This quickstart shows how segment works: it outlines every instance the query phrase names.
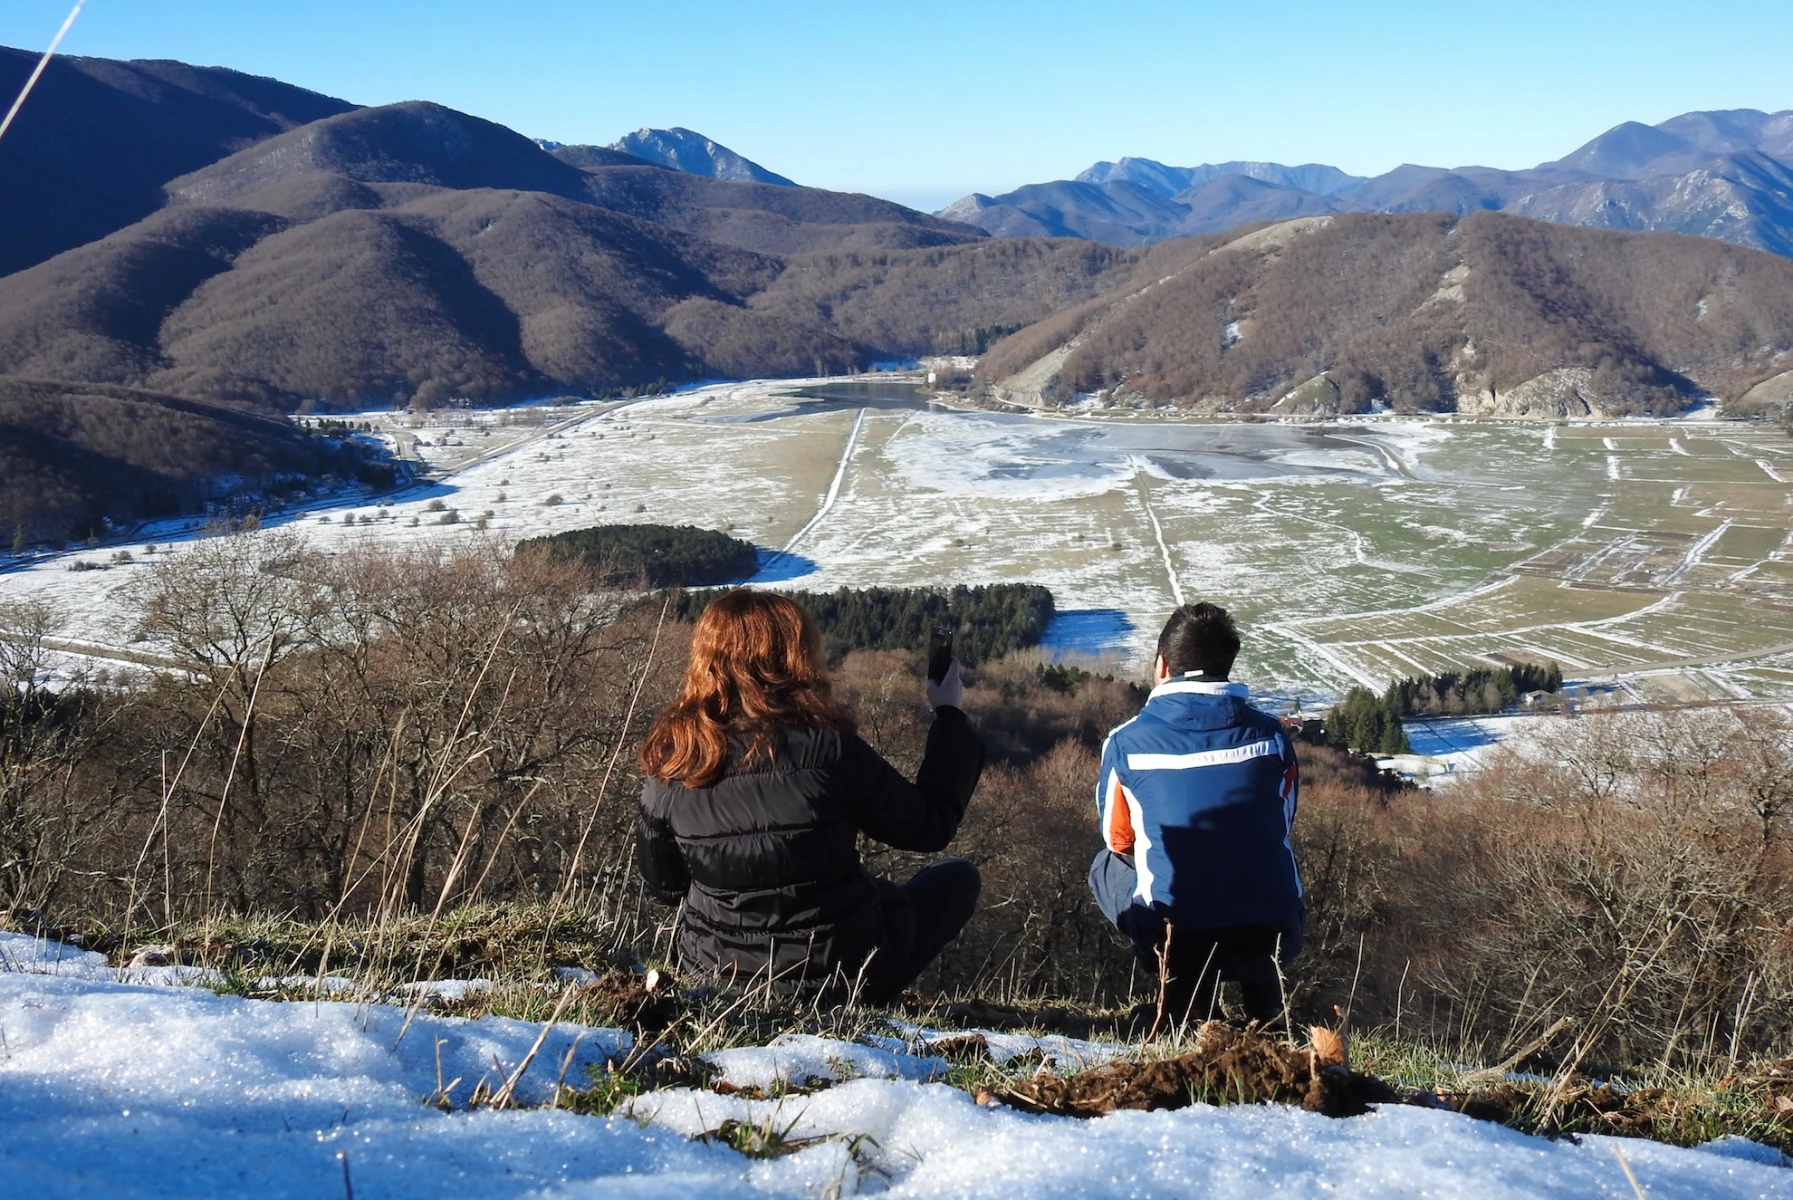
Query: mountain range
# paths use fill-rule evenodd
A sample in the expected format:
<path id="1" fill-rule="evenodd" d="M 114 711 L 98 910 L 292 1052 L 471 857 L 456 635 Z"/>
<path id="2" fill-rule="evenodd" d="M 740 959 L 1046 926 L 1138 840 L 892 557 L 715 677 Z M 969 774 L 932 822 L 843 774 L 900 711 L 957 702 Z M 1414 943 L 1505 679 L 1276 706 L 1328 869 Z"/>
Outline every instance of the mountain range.
<path id="1" fill-rule="evenodd" d="M 1787 114 L 1692 114 L 1657 127 L 1623 126 L 1558 163 L 1519 173 L 1407 169 L 1364 180 L 1324 166 L 1230 163 L 1187 169 L 1127 158 L 1033 190 L 1026 205 L 996 200 L 935 217 L 875 197 L 801 187 L 688 130 L 641 131 L 609 147 L 546 144 L 425 100 L 369 108 L 215 67 L 57 59 L 0 150 L 0 409 L 0 461 L 12 479 L 1 518 L 34 533 L 87 529 L 192 503 L 218 474 L 249 480 L 362 469 L 332 448 L 293 443 L 278 414 L 466 398 L 491 402 L 699 379 L 834 373 L 931 353 L 982 353 L 979 377 L 993 398 L 1042 405 L 1097 391 L 1121 402 L 1299 414 L 1387 407 L 1539 416 L 1679 409 L 1703 394 L 1770 412 L 1793 396 L 1793 260 L 1709 238 L 1582 228 L 1528 219 L 1624 224 L 1557 193 L 1602 188 L 1610 204 L 1693 210 L 1686 181 L 1698 175 L 1721 216 L 1700 228 L 1741 241 L 1775 227 L 1765 200 L 1786 173 Z M 0 50 L 0 87 L 29 68 L 26 55 Z"/>
<path id="2" fill-rule="evenodd" d="M 1710 237 L 1793 256 L 1793 111 L 1730 110 L 1688 113 L 1653 126 L 1627 121 L 1560 159 L 1518 172 L 1475 166 L 1450 169 L 1404 165 L 1376 178 L 1355 177 L 1331 166 L 1236 162 L 1182 168 L 1135 157 L 1096 164 L 1073 179 L 1028 185 L 999 196 L 972 194 L 939 211 L 940 217 L 977 226 L 998 237 L 1069 236 L 1131 246 L 1218 231 L 1254 221 L 1347 212 L 1503 211 L 1559 223 L 1615 229 L 1672 231 Z"/>
<path id="3" fill-rule="evenodd" d="M 1099 279 L 1126 256 L 1083 243 L 1017 245 L 872 197 L 758 182 L 730 182 L 665 168 L 607 148 L 600 156 L 548 150 L 504 127 L 424 101 L 348 110 L 267 137 L 163 184 L 164 205 L 143 218 L 0 279 L 0 375 L 134 387 L 283 411 L 404 402 L 424 389 L 494 401 L 707 376 L 787 375 L 852 370 L 878 358 L 929 352 L 983 327 L 1013 328 L 1100 293 Z"/>

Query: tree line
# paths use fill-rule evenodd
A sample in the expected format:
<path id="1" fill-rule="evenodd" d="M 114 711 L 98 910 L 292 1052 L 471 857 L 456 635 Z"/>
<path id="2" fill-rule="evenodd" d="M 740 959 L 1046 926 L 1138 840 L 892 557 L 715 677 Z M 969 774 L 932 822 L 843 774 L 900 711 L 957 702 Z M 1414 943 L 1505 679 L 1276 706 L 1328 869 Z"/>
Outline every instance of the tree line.
<path id="1" fill-rule="evenodd" d="M 1563 678 L 1560 666 L 1553 662 L 1543 665 L 1521 664 L 1438 674 L 1423 678 L 1405 678 L 1391 683 L 1381 696 L 1362 686 L 1350 688 L 1342 702 L 1329 711 L 1324 721 L 1327 741 L 1331 745 L 1385 755 L 1411 753 L 1411 746 L 1401 724 L 1406 717 L 1493 714 L 1514 706 L 1524 695 L 1535 692 L 1555 693 L 1561 690 Z"/>
<path id="2" fill-rule="evenodd" d="M 837 654 L 855 650 L 925 651 L 932 627 L 942 624 L 955 630 L 955 655 L 969 667 L 1039 644 L 1056 610 L 1050 590 L 1035 584 L 1005 583 L 974 587 L 958 586 L 946 590 L 876 587 L 861 589 L 843 588 L 831 593 L 791 592 L 785 593 L 809 611 Z M 720 591 L 686 591 L 676 603 L 680 618 L 694 621 Z"/>
<path id="3" fill-rule="evenodd" d="M 1475 668 L 1466 672 L 1437 674 L 1423 679 L 1405 678 L 1391 685 L 1387 693 L 1402 716 L 1472 715 L 1501 712 L 1517 703 L 1524 695 L 1534 692 L 1554 693 L 1561 690 L 1563 678 L 1560 666 L 1552 662 L 1542 666 L 1519 664 L 1505 667 Z"/>

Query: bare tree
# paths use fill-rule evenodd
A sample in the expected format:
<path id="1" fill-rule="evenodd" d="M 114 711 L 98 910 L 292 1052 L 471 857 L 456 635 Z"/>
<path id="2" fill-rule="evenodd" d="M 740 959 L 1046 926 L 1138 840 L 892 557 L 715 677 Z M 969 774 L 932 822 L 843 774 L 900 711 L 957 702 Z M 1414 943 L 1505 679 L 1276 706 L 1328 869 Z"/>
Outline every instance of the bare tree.
<path id="1" fill-rule="evenodd" d="M 91 746 L 81 718 L 85 702 L 78 673 L 65 664 L 59 672 L 50 643 L 64 622 L 56 608 L 40 600 L 0 602 L 0 915 L 9 910 L 40 911 L 55 892 L 63 874 L 80 850 L 80 840 L 92 821 L 92 812 L 75 801 L 70 784 L 72 771 Z"/>

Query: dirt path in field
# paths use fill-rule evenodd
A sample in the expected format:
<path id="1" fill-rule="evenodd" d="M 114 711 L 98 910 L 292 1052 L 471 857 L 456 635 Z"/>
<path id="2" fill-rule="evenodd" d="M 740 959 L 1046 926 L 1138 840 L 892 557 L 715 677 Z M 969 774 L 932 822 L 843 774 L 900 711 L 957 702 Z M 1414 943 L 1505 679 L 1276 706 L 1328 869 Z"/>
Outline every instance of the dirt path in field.
<path id="1" fill-rule="evenodd" d="M 1151 526 L 1154 537 L 1166 571 L 1171 595 L 1175 606 L 1180 607 L 1186 602 L 1179 582 L 1171 553 L 1165 541 L 1160 523 L 1150 502 L 1148 478 L 1143 471 L 1135 474 L 1135 484 L 1140 501 Z"/>
<path id="2" fill-rule="evenodd" d="M 0 640 L 22 645 L 34 640 L 45 649 L 82 658 L 109 660 L 162 670 L 185 670 L 191 665 L 168 657 L 108 647 L 94 643 L 53 638 L 29 639 L 13 636 L 0 630 Z"/>
<path id="3" fill-rule="evenodd" d="M 868 409 L 860 408 L 845 444 L 834 475 L 820 505 L 811 517 L 775 554 L 768 557 L 762 565 L 759 574 L 763 575 L 781 564 L 804 538 L 827 517 L 837 501 L 853 453 L 858 443 Z"/>

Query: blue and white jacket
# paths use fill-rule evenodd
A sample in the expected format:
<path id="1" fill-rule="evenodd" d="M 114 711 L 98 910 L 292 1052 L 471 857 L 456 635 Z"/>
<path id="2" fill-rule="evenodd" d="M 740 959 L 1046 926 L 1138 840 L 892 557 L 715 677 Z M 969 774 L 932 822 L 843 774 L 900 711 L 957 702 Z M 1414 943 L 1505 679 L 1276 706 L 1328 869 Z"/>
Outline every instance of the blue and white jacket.
<path id="1" fill-rule="evenodd" d="M 1299 932 L 1303 925 L 1302 890 L 1289 838 L 1298 799 L 1298 764 L 1292 743 L 1276 719 L 1251 707 L 1244 684 L 1203 680 L 1193 673 L 1155 687 L 1140 715 L 1113 730 L 1104 745 L 1098 794 L 1104 840 L 1111 852 L 1132 855 L 1137 875 L 1135 902 L 1150 908 L 1179 928 L 1274 926 Z"/>

